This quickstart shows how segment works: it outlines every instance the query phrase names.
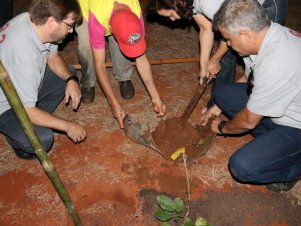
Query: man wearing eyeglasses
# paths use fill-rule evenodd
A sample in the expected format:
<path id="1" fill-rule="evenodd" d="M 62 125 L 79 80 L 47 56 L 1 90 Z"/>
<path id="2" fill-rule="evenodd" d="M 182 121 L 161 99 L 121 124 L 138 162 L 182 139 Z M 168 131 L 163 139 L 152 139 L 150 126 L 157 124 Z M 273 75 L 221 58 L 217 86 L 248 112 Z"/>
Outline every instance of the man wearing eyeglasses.
<path id="1" fill-rule="evenodd" d="M 46 151 L 50 150 L 54 140 L 53 130 L 57 130 L 66 133 L 71 140 L 76 143 L 83 141 L 86 136 L 85 130 L 79 124 L 65 120 L 51 114 L 65 96 L 65 103 L 71 102 L 72 108 L 76 110 L 80 102 L 81 96 L 75 69 L 67 66 L 57 50 L 57 43 L 62 42 L 67 35 L 72 32 L 74 27 L 81 20 L 81 14 L 79 6 L 76 0 L 57 0 L 33 0 L 29 8 L 28 12 L 18 15 L 3 26 L 0 31 L 0 59 L 8 73 L 12 82 L 39 137 L 43 146 Z M 0 91 L 0 132 L 4 134 L 8 142 L 13 148 L 17 156 L 24 159 L 32 159 L 36 157 L 32 148 L 1 88 Z"/>

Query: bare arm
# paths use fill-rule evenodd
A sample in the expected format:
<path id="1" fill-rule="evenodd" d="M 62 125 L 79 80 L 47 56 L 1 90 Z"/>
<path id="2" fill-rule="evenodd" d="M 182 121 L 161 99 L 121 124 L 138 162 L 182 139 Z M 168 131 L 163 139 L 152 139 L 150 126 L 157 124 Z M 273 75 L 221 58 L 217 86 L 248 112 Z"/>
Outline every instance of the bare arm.
<path id="1" fill-rule="evenodd" d="M 66 63 L 62 57 L 59 53 L 54 53 L 56 54 L 51 54 L 48 58 L 47 63 L 50 69 L 56 74 L 63 80 L 66 80 L 71 74 L 71 72 L 68 67 Z"/>
<path id="2" fill-rule="evenodd" d="M 207 66 L 209 60 L 213 45 L 214 39 L 214 33 L 212 29 L 212 23 L 204 16 L 200 14 L 194 16 L 194 19 L 198 25 L 200 29 L 199 35 L 200 49 L 200 65 L 201 69 L 200 74 L 200 83 L 202 83 L 204 77 L 208 77 L 209 75 L 208 69 Z"/>
<path id="3" fill-rule="evenodd" d="M 218 72 L 219 72 L 221 68 L 220 63 L 220 61 L 225 54 L 227 53 L 228 49 L 227 43 L 226 42 L 222 40 L 217 50 L 210 59 L 208 63 L 208 68 L 209 74 L 215 77 Z"/>
<path id="4" fill-rule="evenodd" d="M 65 80 L 72 75 L 72 74 L 64 60 L 59 53 L 55 53 L 57 54 L 51 54 L 48 58 L 47 63 L 50 69 L 63 80 Z M 79 86 L 77 82 L 73 80 L 70 80 L 67 84 L 65 94 L 65 103 L 68 103 L 71 98 L 71 100 L 73 109 L 77 109 L 79 105 L 81 97 Z"/>
<path id="5" fill-rule="evenodd" d="M 119 124 L 120 128 L 123 128 L 123 120 L 125 116 L 125 112 L 124 111 L 121 107 L 114 94 L 112 89 L 106 69 L 105 62 L 105 49 L 93 49 L 94 65 L 95 63 L 96 74 L 99 82 L 107 98 L 111 108 L 114 116 L 117 120 Z"/>
<path id="6" fill-rule="evenodd" d="M 143 54 L 143 55 L 137 58 L 136 59 L 136 63 L 137 69 L 147 89 L 149 94 L 151 97 L 154 108 L 154 111 L 158 113 L 158 116 L 164 116 L 166 112 L 166 107 L 164 103 L 162 102 L 159 94 L 156 87 L 153 77 L 150 64 L 146 55 L 146 53 Z"/>
<path id="7" fill-rule="evenodd" d="M 243 110 L 236 114 L 234 118 L 226 123 L 223 129 L 223 133 L 228 134 L 239 134 L 250 130 L 255 128 L 260 122 L 262 120 L 263 116 L 255 114 L 250 111 L 249 111 L 246 106 Z M 219 124 L 221 120 L 219 119 L 215 119 L 212 123 L 212 131 L 216 132 L 217 133 L 221 133 L 218 129 L 218 124 Z"/>
<path id="8" fill-rule="evenodd" d="M 75 142 L 79 142 L 84 140 L 86 136 L 85 130 L 79 125 L 72 122 L 67 121 L 57 117 L 43 110 L 36 107 L 25 108 L 25 109 L 31 121 L 35 125 L 65 132 L 68 136 L 71 139 Z M 58 53 L 49 56 L 47 63 L 50 69 L 57 75 L 62 79 L 65 80 L 71 75 L 71 73 L 68 67 L 62 57 Z M 80 99 L 80 91 L 77 82 L 73 81 L 69 81 L 67 85 L 65 95 L 66 103 L 71 97 L 72 103 L 72 107 L 77 109 Z"/>
<path id="9" fill-rule="evenodd" d="M 84 140 L 86 136 L 86 133 L 84 129 L 79 125 L 59 118 L 43 110 L 36 107 L 33 107 L 29 108 L 25 108 L 26 111 L 32 123 L 35 125 L 48 128 L 57 130 L 65 132 L 68 136 L 71 139 L 75 142 L 80 142 Z"/>

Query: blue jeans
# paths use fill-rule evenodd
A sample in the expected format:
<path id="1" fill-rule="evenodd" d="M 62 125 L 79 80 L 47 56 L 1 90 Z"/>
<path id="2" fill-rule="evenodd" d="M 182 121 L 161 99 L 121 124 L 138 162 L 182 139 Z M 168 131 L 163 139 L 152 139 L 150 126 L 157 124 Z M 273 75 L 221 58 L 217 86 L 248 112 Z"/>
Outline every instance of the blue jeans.
<path id="1" fill-rule="evenodd" d="M 231 157 L 229 161 L 229 168 L 234 178 L 241 182 L 260 184 L 264 184 L 276 182 L 289 182 L 301 175 L 301 129 L 276 124 L 266 117 L 259 124 L 255 129 L 251 131 L 254 139 L 237 150 Z M 214 96 L 214 100 L 218 107 L 224 112 L 227 117 L 231 119 L 240 111 L 245 107 L 249 98 L 247 94 L 247 85 L 244 83 L 234 83 L 232 84 L 226 84 L 215 91 Z"/>
<path id="2" fill-rule="evenodd" d="M 266 13 L 271 21 L 284 25 L 286 19 L 287 11 L 287 0 L 265 0 L 263 4 L 262 5 Z"/>
<path id="3" fill-rule="evenodd" d="M 38 100 L 36 106 L 37 107 L 50 113 L 54 111 L 58 105 L 62 100 L 64 96 L 66 87 L 66 82 L 60 78 L 55 74 L 47 67 L 46 68 L 41 88 L 38 94 Z M 9 144 L 14 148 L 20 149 L 25 152 L 33 154 L 35 153 L 15 114 L 12 109 L 6 111 L 0 115 L 0 132 L 4 134 Z M 35 131 L 39 138 L 45 151 L 49 151 L 51 149 L 54 139 L 53 131 L 51 129 L 38 126 L 34 126 Z M 76 69 L 69 67 L 71 70 L 73 75 L 76 75 Z"/>
<path id="4" fill-rule="evenodd" d="M 225 84 L 231 83 L 235 82 L 236 72 L 237 57 L 238 57 L 237 53 L 234 50 L 230 49 L 229 50 L 222 58 L 220 62 L 221 66 L 221 70 L 217 75 L 216 79 L 213 81 L 211 89 L 211 96 L 208 102 L 207 107 L 209 108 L 213 106 L 214 104 L 213 94 L 217 88 Z"/>
<path id="5" fill-rule="evenodd" d="M 220 63 L 221 65 L 221 71 L 218 73 L 216 78 L 212 85 L 211 93 L 211 97 L 207 105 L 209 108 L 214 105 L 213 94 L 215 90 L 219 87 L 224 84 L 235 82 L 237 57 L 239 57 L 235 51 L 231 50 L 229 50 L 222 58 Z M 276 22 L 282 25 L 284 25 L 287 13 L 287 0 L 264 0 L 266 1 L 262 5 L 266 13 L 271 21 Z"/>

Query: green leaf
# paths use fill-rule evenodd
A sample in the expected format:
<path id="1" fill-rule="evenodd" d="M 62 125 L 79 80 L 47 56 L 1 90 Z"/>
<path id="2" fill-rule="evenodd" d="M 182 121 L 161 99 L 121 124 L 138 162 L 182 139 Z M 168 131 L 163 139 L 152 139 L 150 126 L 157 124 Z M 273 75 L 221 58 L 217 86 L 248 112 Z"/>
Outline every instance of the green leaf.
<path id="1" fill-rule="evenodd" d="M 162 221 L 166 221 L 170 220 L 173 216 L 172 213 L 168 212 L 169 211 L 161 210 L 162 209 L 158 210 L 154 213 L 154 217 L 159 220 Z"/>
<path id="2" fill-rule="evenodd" d="M 177 217 L 184 218 L 186 214 L 183 212 L 176 215 L 179 216 Z"/>
<path id="3" fill-rule="evenodd" d="M 189 218 L 185 218 L 184 220 L 184 224 L 182 225 L 187 226 L 195 226 L 195 225 Z"/>
<path id="4" fill-rule="evenodd" d="M 207 221 L 205 218 L 199 217 L 196 221 L 195 226 L 209 226 L 209 225 Z"/>
<path id="5" fill-rule="evenodd" d="M 178 222 L 179 221 L 179 217 L 175 216 L 174 215 L 173 220 L 174 222 Z"/>
<path id="6" fill-rule="evenodd" d="M 201 139 L 198 141 L 198 145 L 202 145 L 205 144 L 206 140 L 205 142 L 205 139 Z"/>
<path id="7" fill-rule="evenodd" d="M 168 211 L 173 212 L 175 208 L 175 204 L 173 200 L 170 198 L 164 195 L 160 195 L 157 197 L 157 201 L 160 207 L 161 208 Z"/>
<path id="8" fill-rule="evenodd" d="M 182 200 L 179 198 L 175 198 L 174 201 L 175 206 L 174 210 L 177 211 L 175 212 L 179 214 L 180 213 L 183 211 L 183 207 L 184 205 L 183 200 Z"/>
<path id="9" fill-rule="evenodd" d="M 165 222 L 161 225 L 164 226 L 171 226 L 167 223 Z"/>

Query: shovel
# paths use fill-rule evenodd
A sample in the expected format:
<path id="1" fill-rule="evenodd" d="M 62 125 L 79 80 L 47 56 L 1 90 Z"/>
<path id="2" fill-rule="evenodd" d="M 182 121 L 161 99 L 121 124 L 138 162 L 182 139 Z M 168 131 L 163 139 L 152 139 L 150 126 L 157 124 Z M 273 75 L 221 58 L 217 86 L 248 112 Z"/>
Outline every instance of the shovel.
<path id="1" fill-rule="evenodd" d="M 165 152 L 160 150 L 160 148 L 156 144 L 150 131 L 147 125 L 141 124 L 127 115 L 124 119 L 124 131 L 127 136 L 132 140 L 137 143 L 151 148 L 162 155 L 165 159 L 171 160 L 170 155 Z M 179 127 L 183 127 L 189 117 L 200 99 L 206 91 L 209 85 L 208 83 L 204 85 L 203 89 L 198 89 L 193 96 L 189 103 L 180 117 L 179 123 Z M 213 133 L 210 133 L 207 139 L 210 139 L 205 146 L 199 148 L 201 149 L 199 154 L 202 155 L 206 153 L 210 148 L 214 138 L 215 137 Z M 203 129 L 197 126 L 196 130 L 199 132 Z"/>
<path id="2" fill-rule="evenodd" d="M 123 121 L 124 123 L 124 131 L 127 136 L 136 143 L 146 146 L 153 149 L 154 150 L 160 154 L 165 158 L 167 158 L 160 150 L 155 143 L 149 129 L 145 124 L 141 124 L 136 120 L 132 118 L 128 115 L 127 114 Z"/>

